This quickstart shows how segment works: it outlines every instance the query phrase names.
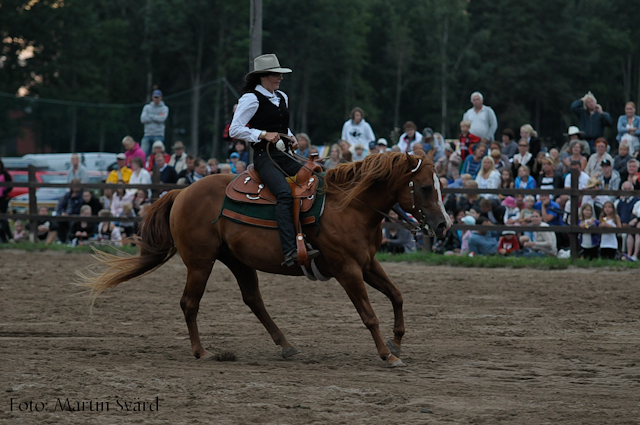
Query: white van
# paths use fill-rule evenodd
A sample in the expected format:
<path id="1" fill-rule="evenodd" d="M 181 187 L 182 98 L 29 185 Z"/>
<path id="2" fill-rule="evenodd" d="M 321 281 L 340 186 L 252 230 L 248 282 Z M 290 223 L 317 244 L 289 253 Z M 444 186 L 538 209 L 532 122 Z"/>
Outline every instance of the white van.
<path id="1" fill-rule="evenodd" d="M 81 163 L 87 167 L 88 171 L 101 172 L 107 172 L 110 166 L 116 163 L 116 153 L 96 152 L 78 153 L 81 159 Z M 54 154 L 28 154 L 23 156 L 22 159 L 36 161 L 40 164 L 47 163 L 49 171 L 68 171 L 71 167 L 71 153 L 56 153 Z"/>

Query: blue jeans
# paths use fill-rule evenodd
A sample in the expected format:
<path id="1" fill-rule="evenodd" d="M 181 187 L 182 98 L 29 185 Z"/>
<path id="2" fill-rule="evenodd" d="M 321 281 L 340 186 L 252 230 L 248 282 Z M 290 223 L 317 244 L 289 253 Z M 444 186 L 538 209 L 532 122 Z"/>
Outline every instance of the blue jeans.
<path id="1" fill-rule="evenodd" d="M 159 141 L 163 142 L 164 144 L 164 136 L 158 135 L 156 136 L 143 136 L 140 143 L 142 149 L 147 157 L 151 154 L 151 148 L 154 142 Z"/>

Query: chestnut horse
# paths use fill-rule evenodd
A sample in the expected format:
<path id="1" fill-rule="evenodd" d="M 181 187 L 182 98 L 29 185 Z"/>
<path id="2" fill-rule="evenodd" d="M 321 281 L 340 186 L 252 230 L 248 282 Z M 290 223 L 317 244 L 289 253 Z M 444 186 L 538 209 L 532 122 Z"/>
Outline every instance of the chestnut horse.
<path id="1" fill-rule="evenodd" d="M 421 222 L 419 227 L 432 229 L 440 237 L 452 224 L 442 204 L 439 180 L 434 172 L 433 155 L 418 151 L 414 154 L 393 153 L 373 154 L 358 162 L 340 165 L 325 174 L 325 208 L 320 220 L 320 230 L 316 236 L 316 227 L 307 227 L 308 241 L 322 253 L 315 261 L 322 275 L 335 277 L 344 289 L 372 335 L 379 355 L 390 367 L 404 364 L 399 358 L 402 338 L 405 332 L 401 292 L 391 281 L 375 257 L 381 243 L 381 212 L 387 212 L 397 203 Z M 140 255 L 123 257 L 97 252 L 98 259 L 109 267 L 102 273 L 82 277 L 84 285 L 92 288 L 94 299 L 102 292 L 124 282 L 152 272 L 179 252 L 188 270 L 186 285 L 180 302 L 189 332 L 192 352 L 197 359 L 213 356 L 201 343 L 196 320 L 200 302 L 215 261 L 219 260 L 227 266 L 237 279 L 244 301 L 262 323 L 286 358 L 300 352 L 286 338 L 267 312 L 259 290 L 256 270 L 277 274 L 302 276 L 300 267 L 284 267 L 278 231 L 244 225 L 223 217 L 217 220 L 225 197 L 225 189 L 233 175 L 216 175 L 204 178 L 184 189 L 170 191 L 150 207 L 142 223 L 139 237 Z M 364 282 L 389 297 L 394 311 L 394 337 L 385 344 L 365 288 Z"/>

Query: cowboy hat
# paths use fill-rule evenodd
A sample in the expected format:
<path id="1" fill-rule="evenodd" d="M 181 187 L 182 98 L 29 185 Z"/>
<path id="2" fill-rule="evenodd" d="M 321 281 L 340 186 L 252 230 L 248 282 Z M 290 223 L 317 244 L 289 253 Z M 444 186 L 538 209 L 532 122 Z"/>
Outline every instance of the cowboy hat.
<path id="1" fill-rule="evenodd" d="M 589 178 L 588 182 L 585 188 L 586 189 L 588 189 L 600 186 L 601 185 L 601 181 L 596 177 L 593 177 Z"/>
<path id="2" fill-rule="evenodd" d="M 266 54 L 256 57 L 254 60 L 254 70 L 247 75 L 247 76 L 255 74 L 264 73 L 290 73 L 293 71 L 288 68 L 281 68 L 277 56 L 274 54 Z"/>
<path id="3" fill-rule="evenodd" d="M 577 126 L 570 126 L 567 133 L 564 133 L 564 136 L 580 135 L 579 136 L 584 138 L 585 132 L 580 130 Z"/>

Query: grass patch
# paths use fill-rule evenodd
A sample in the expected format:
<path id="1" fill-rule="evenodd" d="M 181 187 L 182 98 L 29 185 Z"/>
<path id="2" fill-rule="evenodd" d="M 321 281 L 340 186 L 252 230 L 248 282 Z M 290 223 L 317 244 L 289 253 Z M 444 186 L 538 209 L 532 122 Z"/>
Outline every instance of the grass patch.
<path id="1" fill-rule="evenodd" d="M 29 252 L 39 252 L 48 251 L 74 253 L 93 253 L 92 246 L 99 250 L 111 253 L 114 253 L 114 247 L 107 245 L 96 244 L 94 245 L 85 245 L 73 247 L 65 244 L 55 244 L 47 245 L 42 242 L 35 243 L 27 242 L 22 242 L 16 244 L 10 243 L 0 244 L 0 249 L 12 249 L 23 250 Z M 121 251 L 131 254 L 136 254 L 140 251 L 137 247 L 127 246 L 115 247 L 120 251 Z"/>
<path id="2" fill-rule="evenodd" d="M 529 268 L 549 270 L 562 270 L 570 267 L 589 268 L 632 269 L 636 269 L 640 268 L 640 262 L 636 262 L 613 260 L 604 260 L 600 259 L 592 261 L 581 259 L 574 262 L 568 259 L 559 259 L 550 257 L 546 258 L 533 258 L 490 256 L 476 256 L 472 257 L 462 256 L 447 256 L 430 253 L 420 252 L 409 254 L 397 254 L 379 253 L 375 256 L 379 261 L 394 262 L 404 262 L 421 263 L 429 265 L 443 265 L 455 267 L 496 268 Z"/>

